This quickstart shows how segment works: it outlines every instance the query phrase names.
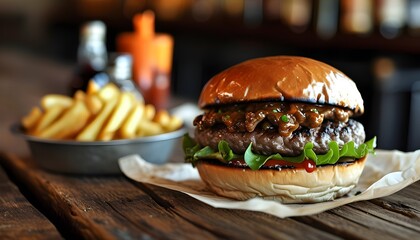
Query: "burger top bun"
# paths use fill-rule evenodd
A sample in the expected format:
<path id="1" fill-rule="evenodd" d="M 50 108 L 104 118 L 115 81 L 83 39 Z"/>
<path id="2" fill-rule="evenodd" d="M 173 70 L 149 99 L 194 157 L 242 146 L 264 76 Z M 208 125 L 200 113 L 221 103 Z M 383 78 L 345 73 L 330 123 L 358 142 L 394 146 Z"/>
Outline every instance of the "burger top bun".
<path id="1" fill-rule="evenodd" d="M 202 109 L 213 105 L 267 100 L 268 101 L 297 101 L 321 104 L 327 104 L 352 109 L 355 115 L 361 115 L 364 111 L 363 100 L 354 82 L 342 72 L 327 64 L 308 58 L 292 56 L 274 56 L 270 57 L 258 58 L 246 61 L 231 67 L 214 76 L 204 87 L 201 93 L 198 104 Z"/>
<path id="2" fill-rule="evenodd" d="M 268 169 L 255 171 L 250 169 L 236 168 L 213 164 L 205 161 L 198 161 L 197 168 L 202 179 L 211 190 L 219 195 L 238 200 L 244 200 L 256 197 L 279 201 L 283 203 L 309 203 L 329 201 L 343 196 L 356 186 L 363 170 L 366 160 L 366 156 L 350 164 L 327 165 L 322 167 L 318 167 L 317 170 L 311 173 L 307 173 L 305 169 L 292 169 L 272 170 Z"/>

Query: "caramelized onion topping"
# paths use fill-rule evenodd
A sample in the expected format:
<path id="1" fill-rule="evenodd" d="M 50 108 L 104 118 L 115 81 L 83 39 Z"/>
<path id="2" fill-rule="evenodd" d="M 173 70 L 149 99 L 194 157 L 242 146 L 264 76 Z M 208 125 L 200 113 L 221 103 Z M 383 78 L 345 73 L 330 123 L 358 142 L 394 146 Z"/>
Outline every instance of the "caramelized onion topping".
<path id="1" fill-rule="evenodd" d="M 280 135 L 284 137 L 289 136 L 293 131 L 297 130 L 300 126 L 308 128 L 316 128 L 320 126 L 324 119 L 339 122 L 347 122 L 353 113 L 351 110 L 333 106 L 320 105 L 301 103 L 269 102 L 253 103 L 223 106 L 207 109 L 204 114 L 197 117 L 194 121 L 194 125 L 198 127 L 200 130 L 224 125 L 230 132 L 253 132 L 257 127 L 266 130 L 270 130 L 277 129 Z"/>

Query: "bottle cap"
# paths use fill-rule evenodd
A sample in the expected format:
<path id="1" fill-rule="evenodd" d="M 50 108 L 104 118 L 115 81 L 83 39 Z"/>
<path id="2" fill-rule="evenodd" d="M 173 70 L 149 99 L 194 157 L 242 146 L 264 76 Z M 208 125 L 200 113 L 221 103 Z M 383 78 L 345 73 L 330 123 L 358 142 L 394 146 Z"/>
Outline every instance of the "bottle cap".
<path id="1" fill-rule="evenodd" d="M 88 39 L 86 38 L 97 40 L 104 40 L 105 38 L 106 30 L 106 26 L 104 22 L 98 20 L 96 21 L 91 21 L 84 24 L 83 25 L 81 29 L 81 38 L 84 39 Z"/>

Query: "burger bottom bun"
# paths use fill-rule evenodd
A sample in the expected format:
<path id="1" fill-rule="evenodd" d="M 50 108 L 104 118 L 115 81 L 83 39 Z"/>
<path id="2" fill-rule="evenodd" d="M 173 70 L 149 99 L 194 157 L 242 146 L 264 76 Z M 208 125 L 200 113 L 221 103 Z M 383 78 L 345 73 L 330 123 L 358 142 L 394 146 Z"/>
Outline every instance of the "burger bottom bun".
<path id="1" fill-rule="evenodd" d="M 266 199 L 275 200 L 284 203 L 309 203 L 329 201 L 342 196 L 346 194 L 355 187 L 363 170 L 366 158 L 366 156 L 354 162 L 346 164 L 330 165 L 319 167 L 310 174 L 304 169 L 288 169 L 276 170 L 266 169 L 254 171 L 250 169 L 229 167 L 213 164 L 206 161 L 199 161 L 196 166 L 202 179 L 210 189 L 212 191 L 221 196 L 239 200 L 245 200 L 250 198 L 259 197 Z"/>

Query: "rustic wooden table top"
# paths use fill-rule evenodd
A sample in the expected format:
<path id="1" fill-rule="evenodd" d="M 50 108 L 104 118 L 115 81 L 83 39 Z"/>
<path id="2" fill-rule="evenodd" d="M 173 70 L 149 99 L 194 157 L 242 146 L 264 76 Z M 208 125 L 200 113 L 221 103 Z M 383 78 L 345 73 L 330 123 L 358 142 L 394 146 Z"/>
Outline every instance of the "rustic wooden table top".
<path id="1" fill-rule="evenodd" d="M 20 202 L 18 198 L 2 197 L 5 205 L 18 205 L 21 213 L 2 218 L 15 222 L 17 226 L 14 232 L 20 232 L 20 228 L 29 229 L 36 229 L 34 237 L 44 238 L 43 233 L 51 235 L 56 234 L 51 224 L 54 224 L 64 237 L 94 239 L 255 239 L 280 239 L 284 238 L 327 239 L 347 238 L 356 239 L 417 239 L 420 233 L 420 181 L 393 195 L 384 198 L 354 203 L 315 215 L 282 219 L 263 213 L 239 210 L 217 209 L 200 202 L 182 193 L 151 185 L 134 182 L 123 176 L 102 176 L 90 177 L 61 175 L 47 172 L 36 167 L 29 158 L 23 159 L 11 154 L 2 154 L 1 159 L 2 166 L 15 179 L 15 183 L 24 190 L 29 197 L 37 202 L 37 207 L 53 221 L 48 228 L 47 220 L 40 214 L 26 201 Z M 42 228 L 38 229 L 43 220 L 47 223 Z M 31 213 L 24 217 L 25 212 Z M 15 190 L 13 196 L 19 193 Z M 4 228 L 0 229 L 0 236 Z"/>
<path id="2" fill-rule="evenodd" d="M 9 178 L 3 169 L 0 167 L 0 235 L 2 239 L 6 238 L 17 239 L 25 238 L 42 239 L 49 238 L 54 239 L 61 238 L 60 234 L 52 223 L 35 207 L 22 195 L 18 188 Z"/>
<path id="3" fill-rule="evenodd" d="M 134 182 L 121 175 L 109 176 L 82 176 L 62 175 L 44 171 L 34 164 L 23 141 L 10 133 L 8 127 L 28 111 L 33 104 L 45 93 L 64 93 L 66 79 L 71 73 L 71 69 L 48 61 L 39 61 L 31 62 L 31 67 L 38 70 L 39 75 L 22 72 L 22 61 L 27 61 L 27 56 L 0 51 L 0 99 L 3 106 L 0 111 L 1 136 L 0 153 L 0 239 L 55 239 L 59 238 L 108 239 L 343 239 L 418 239 L 420 235 L 420 182 L 415 183 L 389 197 L 353 203 L 314 215 L 281 219 L 268 214 L 255 212 L 214 208 L 181 193 L 152 185 Z"/>

